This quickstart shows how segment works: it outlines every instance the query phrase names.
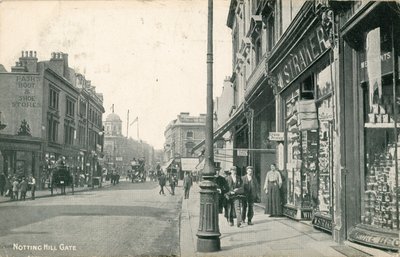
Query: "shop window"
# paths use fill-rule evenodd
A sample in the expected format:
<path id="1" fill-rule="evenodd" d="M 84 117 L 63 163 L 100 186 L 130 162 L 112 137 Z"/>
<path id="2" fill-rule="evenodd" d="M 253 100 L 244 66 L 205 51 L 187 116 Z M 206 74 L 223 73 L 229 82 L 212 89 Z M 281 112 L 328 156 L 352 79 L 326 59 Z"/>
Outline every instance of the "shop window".
<path id="1" fill-rule="evenodd" d="M 301 99 L 314 99 L 314 78 L 313 76 L 309 76 L 302 82 L 301 83 Z"/>
<path id="2" fill-rule="evenodd" d="M 388 32 L 383 28 L 378 27 L 366 33 L 364 50 L 360 55 L 360 79 L 362 83 L 364 91 L 364 127 L 365 149 L 364 186 L 362 206 L 361 223 L 375 227 L 382 228 L 386 230 L 399 230 L 399 215 L 398 211 L 399 205 L 396 192 L 399 188 L 398 171 L 397 165 L 400 155 L 399 148 L 400 130 L 394 128 L 399 126 L 399 102 L 394 100 L 400 96 L 400 90 L 399 81 L 395 80 L 397 85 L 393 85 L 393 54 L 390 44 L 391 40 Z"/>

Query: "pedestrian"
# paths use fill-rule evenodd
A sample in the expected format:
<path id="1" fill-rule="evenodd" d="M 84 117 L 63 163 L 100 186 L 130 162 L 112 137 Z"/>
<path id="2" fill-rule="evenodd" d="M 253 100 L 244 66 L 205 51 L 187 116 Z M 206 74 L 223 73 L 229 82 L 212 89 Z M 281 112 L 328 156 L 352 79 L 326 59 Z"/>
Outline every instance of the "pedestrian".
<path id="1" fill-rule="evenodd" d="M 171 174 L 169 177 L 169 183 L 171 190 L 171 195 L 175 195 L 175 191 L 176 181 L 174 175 Z"/>
<path id="2" fill-rule="evenodd" d="M 229 188 L 226 180 L 225 177 L 221 176 L 220 174 L 220 170 L 217 170 L 216 178 L 215 179 L 215 183 L 217 184 L 218 198 L 218 210 L 220 214 L 223 213 L 224 206 L 226 205 L 226 200 L 225 195 L 229 190 Z"/>
<path id="3" fill-rule="evenodd" d="M 10 197 L 10 199 L 13 199 L 12 184 L 12 180 L 11 176 L 9 176 L 6 178 L 5 191 L 6 189 L 6 193 L 5 197 L 6 196 Z"/>
<path id="4" fill-rule="evenodd" d="M 253 225 L 252 219 L 254 215 L 254 204 L 255 202 L 259 202 L 259 184 L 253 173 L 253 167 L 249 165 L 246 169 L 246 175 L 242 177 L 243 183 L 243 188 L 245 197 L 243 200 L 243 204 L 242 219 L 244 223 L 247 215 L 247 224 L 249 225 Z"/>
<path id="5" fill-rule="evenodd" d="M 191 186 L 193 185 L 193 181 L 191 177 L 188 172 L 186 172 L 183 179 L 184 195 L 184 199 L 189 199 L 189 195 Z"/>
<path id="6" fill-rule="evenodd" d="M 24 200 L 24 202 L 26 198 L 26 194 L 28 187 L 28 183 L 25 177 L 23 177 L 21 182 L 19 184 L 20 200 Z"/>
<path id="7" fill-rule="evenodd" d="M 6 178 L 4 174 L 5 173 L 0 173 L 0 195 L 3 196 L 5 191 L 6 182 Z"/>
<path id="8" fill-rule="evenodd" d="M 29 184 L 31 188 L 31 200 L 35 200 L 35 196 L 36 184 L 36 180 L 33 175 L 29 177 L 31 178 L 30 179 Z"/>
<path id="9" fill-rule="evenodd" d="M 159 178 L 160 191 L 159 192 L 160 196 L 161 194 L 165 195 L 164 191 L 164 187 L 166 184 L 166 177 L 164 173 L 162 172 Z"/>
<path id="10" fill-rule="evenodd" d="M 265 210 L 265 214 L 270 214 L 271 217 L 276 216 L 281 216 L 282 214 L 282 207 L 281 194 L 280 189 L 282 185 L 282 180 L 281 176 L 279 172 L 276 168 L 276 164 L 271 164 L 270 169 L 271 167 L 270 171 L 267 172 L 264 184 L 264 190 L 267 194 L 267 198 Z"/>
<path id="11" fill-rule="evenodd" d="M 13 178 L 12 187 L 12 200 L 18 200 L 18 193 L 19 187 L 19 183 L 16 177 Z"/>
<path id="12" fill-rule="evenodd" d="M 241 227 L 241 220 L 242 216 L 241 211 L 242 205 L 242 201 L 244 197 L 244 193 L 242 185 L 243 185 L 242 180 L 237 174 L 237 169 L 234 165 L 230 170 L 230 175 L 226 179 L 228 186 L 229 191 L 226 195 L 227 203 L 227 218 L 230 226 L 234 226 L 234 219 L 236 216 L 237 222 L 237 227 Z"/>

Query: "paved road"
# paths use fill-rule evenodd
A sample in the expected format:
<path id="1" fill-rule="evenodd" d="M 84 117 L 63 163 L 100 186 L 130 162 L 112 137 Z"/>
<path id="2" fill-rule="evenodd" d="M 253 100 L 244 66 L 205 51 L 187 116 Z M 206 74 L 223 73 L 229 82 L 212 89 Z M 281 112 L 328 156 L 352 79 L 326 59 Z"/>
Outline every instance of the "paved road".
<path id="1" fill-rule="evenodd" d="M 150 182 L 138 184 L 123 181 L 117 185 L 101 190 L 77 193 L 72 195 L 43 198 L 33 201 L 1 203 L 0 208 L 0 256 L 98 256 L 179 255 L 179 217 L 181 209 L 182 187 L 178 187 L 175 196 L 158 194 L 158 187 L 156 183 Z"/>

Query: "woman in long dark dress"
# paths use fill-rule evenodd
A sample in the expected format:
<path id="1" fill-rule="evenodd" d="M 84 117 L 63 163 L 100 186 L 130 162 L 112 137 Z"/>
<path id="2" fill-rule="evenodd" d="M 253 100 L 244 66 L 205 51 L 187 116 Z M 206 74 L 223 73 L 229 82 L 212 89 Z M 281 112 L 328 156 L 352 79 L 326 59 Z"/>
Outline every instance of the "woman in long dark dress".
<path id="1" fill-rule="evenodd" d="M 273 164 L 271 166 L 271 170 L 267 172 L 267 173 L 264 184 L 264 191 L 265 191 L 267 195 L 267 199 L 265 211 L 266 214 L 270 214 L 270 216 L 281 216 L 282 214 L 282 205 L 281 198 L 280 189 L 282 185 L 282 179 L 280 174 L 278 170 L 276 170 L 276 166 L 277 165 Z"/>

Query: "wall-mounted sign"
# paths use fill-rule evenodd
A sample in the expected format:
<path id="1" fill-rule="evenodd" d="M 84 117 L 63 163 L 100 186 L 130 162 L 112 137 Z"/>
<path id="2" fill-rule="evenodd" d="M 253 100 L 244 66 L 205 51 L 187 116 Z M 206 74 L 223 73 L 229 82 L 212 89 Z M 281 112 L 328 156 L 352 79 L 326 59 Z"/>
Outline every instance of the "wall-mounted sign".
<path id="1" fill-rule="evenodd" d="M 290 51 L 279 65 L 276 70 L 277 77 L 278 83 L 278 87 L 281 89 L 287 86 L 303 72 L 323 54 L 329 49 L 331 45 L 327 36 L 326 36 L 322 27 L 318 26 L 317 28 L 311 29 L 301 41 Z"/>
<path id="2" fill-rule="evenodd" d="M 123 157 L 116 157 L 116 161 L 123 161 Z"/>
<path id="3" fill-rule="evenodd" d="M 237 156 L 248 156 L 248 152 L 247 149 L 237 149 Z"/>
<path id="4" fill-rule="evenodd" d="M 269 132 L 269 140 L 274 141 L 284 141 L 284 132 Z"/>

